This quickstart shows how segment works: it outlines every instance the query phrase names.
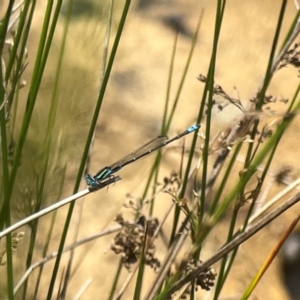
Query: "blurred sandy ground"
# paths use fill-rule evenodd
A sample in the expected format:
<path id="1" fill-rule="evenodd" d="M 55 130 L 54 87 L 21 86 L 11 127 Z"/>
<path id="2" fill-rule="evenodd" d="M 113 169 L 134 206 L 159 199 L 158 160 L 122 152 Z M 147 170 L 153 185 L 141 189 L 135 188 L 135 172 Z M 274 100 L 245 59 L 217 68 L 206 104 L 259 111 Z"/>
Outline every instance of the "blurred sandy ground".
<path id="1" fill-rule="evenodd" d="M 202 1 L 166 1 L 144 6 L 140 3 L 133 1 L 120 44 L 98 123 L 91 166 L 92 173 L 113 162 L 160 133 L 162 115 L 167 86 L 167 79 L 174 38 L 172 27 L 177 21 L 182 27 L 182 33 L 179 37 L 172 93 L 174 97 L 190 48 L 190 35 L 195 29 L 200 12 L 204 7 L 204 13 L 198 41 L 175 118 L 170 129 L 169 137 L 179 133 L 195 122 L 204 86 L 195 78 L 201 73 L 206 75 L 212 46 L 215 12 L 215 1 Z M 61 94 L 61 105 L 57 122 L 63 129 L 66 147 L 74 145 L 74 150 L 65 154 L 69 170 L 76 170 L 78 166 L 76 162 L 80 157 L 96 99 L 105 31 L 105 11 L 108 7 L 107 1 L 100 8 L 96 1 L 82 1 L 76 3 L 73 22 L 69 31 Z M 232 96 L 245 101 L 255 93 L 264 75 L 281 3 L 280 1 L 246 1 L 230 0 L 227 4 L 219 45 L 215 81 Z M 85 199 L 80 238 L 102 230 L 120 209 L 128 191 L 139 197 L 143 189 L 144 179 L 153 159 L 147 158 L 128 167 L 120 172 L 123 180 L 105 191 L 101 191 Z M 108 237 L 79 248 L 75 257 L 75 264 L 79 267 L 71 281 L 69 300 L 89 277 L 94 281 L 81 299 L 106 299 L 117 268 L 117 260 L 110 252 L 103 254 L 109 247 L 112 237 Z M 239 296 L 249 283 L 285 228 L 297 213 L 297 208 L 292 209 L 242 246 L 232 272 L 221 297 Z M 278 158 L 272 167 L 290 164 L 299 169 L 297 152 L 299 148 L 299 117 L 290 128 L 278 150 Z M 288 299 L 280 280 L 277 261 L 271 267 L 255 290 L 255 296 L 259 299 Z M 288 68 L 277 74 L 269 92 L 279 97 L 291 98 L 298 83 L 297 70 Z M 54 41 L 53 53 L 46 71 L 47 76 L 43 84 L 43 97 L 49 96 L 56 66 L 56 56 L 62 32 L 60 27 Z M 221 112 L 215 112 L 212 132 L 216 132 L 233 122 L 238 110 L 228 107 Z M 208 241 L 203 252 L 203 260 L 209 257 L 224 241 L 224 223 Z M 179 166 L 179 151 L 168 151 L 163 159 L 164 172 L 160 178 Z M 287 31 L 295 13 L 294 5 L 289 1 L 281 38 Z M 164 207 L 170 206 L 171 199 L 161 195 L 157 202 L 156 216 L 163 216 Z M 38 3 L 40 7 L 33 24 L 38 34 L 44 4 Z M 44 97 L 37 105 L 41 112 L 37 119 L 43 120 L 46 105 Z M 121 3 L 117 3 L 117 12 L 114 19 L 114 31 L 121 12 Z M 32 45 L 36 45 L 37 37 L 33 34 L 31 38 Z M 59 220 L 64 220 L 65 212 L 61 211 Z M 57 223 L 57 237 L 62 224 Z M 158 256 L 163 259 L 163 251 L 158 251 Z M 47 287 L 48 281 L 43 279 L 43 287 Z M 45 270 L 52 272 L 49 263 Z M 123 299 L 131 299 L 130 293 Z M 63 16 L 59 24 L 63 25 Z M 175 145 L 182 145 L 180 140 Z"/>

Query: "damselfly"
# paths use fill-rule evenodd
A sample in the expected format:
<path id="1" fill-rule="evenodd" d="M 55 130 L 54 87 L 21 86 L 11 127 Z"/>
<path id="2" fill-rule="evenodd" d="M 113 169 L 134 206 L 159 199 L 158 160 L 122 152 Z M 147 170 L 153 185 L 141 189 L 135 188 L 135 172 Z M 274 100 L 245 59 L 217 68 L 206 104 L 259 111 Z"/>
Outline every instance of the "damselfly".
<path id="1" fill-rule="evenodd" d="M 144 157 L 153 152 L 163 147 L 184 136 L 197 130 L 200 128 L 200 124 L 197 124 L 190 127 L 185 131 L 175 137 L 171 139 L 164 135 L 158 137 L 150 141 L 136 150 L 109 166 L 107 166 L 100 170 L 96 175 L 92 176 L 89 174 L 85 175 L 85 178 L 88 185 L 92 187 L 96 186 L 104 180 L 108 178 L 116 172 L 125 166 L 140 159 L 140 158 Z"/>

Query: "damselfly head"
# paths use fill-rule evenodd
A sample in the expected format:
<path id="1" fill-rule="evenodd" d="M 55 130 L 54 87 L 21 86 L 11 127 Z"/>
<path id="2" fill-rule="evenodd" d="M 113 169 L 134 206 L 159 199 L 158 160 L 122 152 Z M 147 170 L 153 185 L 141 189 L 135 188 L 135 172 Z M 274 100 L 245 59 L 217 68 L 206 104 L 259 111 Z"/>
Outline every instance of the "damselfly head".
<path id="1" fill-rule="evenodd" d="M 87 183 L 87 185 L 91 186 L 95 186 L 99 183 L 89 174 L 87 174 L 84 176 Z"/>

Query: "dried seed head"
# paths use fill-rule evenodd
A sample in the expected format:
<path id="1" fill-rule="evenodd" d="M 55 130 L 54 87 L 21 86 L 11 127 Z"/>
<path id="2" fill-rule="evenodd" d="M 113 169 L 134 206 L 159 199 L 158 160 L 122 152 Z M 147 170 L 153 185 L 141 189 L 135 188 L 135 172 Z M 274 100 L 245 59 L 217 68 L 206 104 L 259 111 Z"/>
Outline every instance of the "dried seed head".
<path id="1" fill-rule="evenodd" d="M 277 69 L 278 70 L 289 65 L 291 65 L 298 69 L 299 69 L 300 65 L 300 48 L 299 44 L 296 43 L 293 48 L 287 51 L 283 56 L 281 60 Z"/>
<path id="2" fill-rule="evenodd" d="M 170 177 L 165 177 L 163 181 L 164 181 L 163 188 L 165 190 L 169 192 L 174 192 L 175 194 L 178 190 L 181 183 L 181 181 L 178 174 L 179 173 L 173 172 L 168 176 Z"/>
<path id="3" fill-rule="evenodd" d="M 202 272 L 195 278 L 196 280 L 196 286 L 200 286 L 202 290 L 203 289 L 209 291 L 214 285 L 215 279 L 217 275 L 217 274 L 213 268 L 208 268 Z M 198 268 L 202 265 L 202 262 L 199 260 L 193 260 L 193 259 L 185 263 L 186 264 L 185 269 L 187 273 L 191 273 L 194 270 Z"/>
<path id="4" fill-rule="evenodd" d="M 122 258 L 121 260 L 123 265 L 130 271 L 133 264 L 137 263 L 140 257 L 143 246 L 146 238 L 145 257 L 145 264 L 150 265 L 156 271 L 160 266 L 160 262 L 154 257 L 155 253 L 155 246 L 153 243 L 153 239 L 154 233 L 159 225 L 157 219 L 148 220 L 143 216 L 140 217 L 137 222 L 133 224 L 124 220 L 119 214 L 117 217 L 118 222 L 122 227 L 121 231 L 117 234 L 111 246 L 111 250 L 115 252 L 115 254 L 121 254 Z"/>
<path id="5" fill-rule="evenodd" d="M 139 212 L 141 209 L 141 203 L 140 199 L 137 198 L 129 194 L 127 194 L 126 197 L 126 203 L 124 203 L 123 207 L 129 208 L 136 212 Z"/>

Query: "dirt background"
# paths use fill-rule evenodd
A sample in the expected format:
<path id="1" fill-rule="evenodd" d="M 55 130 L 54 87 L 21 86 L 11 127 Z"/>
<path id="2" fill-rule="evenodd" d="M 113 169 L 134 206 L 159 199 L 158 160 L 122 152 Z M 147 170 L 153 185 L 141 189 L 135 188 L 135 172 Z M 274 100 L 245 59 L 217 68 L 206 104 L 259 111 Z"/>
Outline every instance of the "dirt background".
<path id="1" fill-rule="evenodd" d="M 100 168 L 113 162 L 159 134 L 167 86 L 167 79 L 174 38 L 174 32 L 170 25 L 170 17 L 179 17 L 185 29 L 179 37 L 171 96 L 175 96 L 191 43 L 190 33 L 194 31 L 202 8 L 204 12 L 197 46 L 194 53 L 175 118 L 168 136 L 176 135 L 195 122 L 204 86 L 195 78 L 201 73 L 206 75 L 209 62 L 213 38 L 215 11 L 215 1 L 155 1 L 150 5 L 143 6 L 142 2 L 133 1 L 127 20 L 98 122 L 91 165 L 91 173 L 97 172 Z M 61 158 L 53 166 L 58 168 L 66 161 L 70 186 L 65 191 L 65 196 L 70 195 L 78 164 L 97 96 L 105 31 L 104 21 L 108 3 L 104 2 L 100 8 L 96 1 L 77 1 L 74 8 L 74 18 L 68 33 L 68 40 L 60 90 L 60 106 L 57 118 L 57 132 L 60 137 L 62 151 Z M 229 0 L 227 5 L 219 44 L 215 80 L 231 95 L 245 101 L 251 97 L 260 85 L 263 78 L 280 9 L 281 1 L 249 1 Z M 124 169 L 120 173 L 123 179 L 114 186 L 89 196 L 82 202 L 78 202 L 73 219 L 74 231 L 79 217 L 81 221 L 78 239 L 98 233 L 107 226 L 114 226 L 112 220 L 123 204 L 127 193 L 140 197 L 153 158 L 147 158 Z M 82 285 L 91 278 L 92 282 L 81 299 L 107 299 L 113 278 L 117 271 L 117 258 L 109 251 L 112 235 L 79 247 L 75 253 L 74 270 L 67 299 L 72 299 Z M 239 299 L 280 236 L 299 211 L 299 205 L 286 213 L 242 246 L 228 281 L 223 290 L 221 299 Z M 44 124 L 54 79 L 64 17 L 62 13 L 46 74 L 29 137 L 42 140 Z M 283 139 L 272 168 L 277 171 L 281 166 L 292 165 L 296 172 L 300 170 L 298 153 L 300 121 L 297 117 Z M 279 261 L 275 260 L 256 288 L 252 299 L 288 299 L 281 280 Z M 296 69 L 288 68 L 277 74 L 268 91 L 278 97 L 291 98 L 299 81 Z M 202 259 L 209 258 L 224 242 L 227 220 L 224 220 L 211 236 L 204 247 Z M 237 110 L 229 106 L 222 113 L 214 112 L 213 134 L 234 122 Z M 45 4 L 40 3 L 34 21 L 29 54 L 33 61 Z M 180 151 L 168 151 L 163 157 L 163 170 L 160 180 L 172 170 L 179 167 Z M 62 223 L 67 211 L 63 208 L 58 214 L 51 251 L 55 251 L 57 246 L 55 239 L 60 237 Z M 164 216 L 164 211 L 171 203 L 171 198 L 159 195 L 155 214 L 158 218 Z M 295 14 L 295 9 L 291 0 L 288 5 L 281 38 L 283 39 Z M 114 35 L 122 7 L 118 2 L 114 18 L 112 35 Z M 41 296 L 48 290 L 49 278 L 43 276 Z M 45 233 L 50 216 L 46 216 L 40 226 L 40 231 Z M 51 262 L 45 266 L 45 272 L 50 274 L 52 267 Z M 122 299 L 131 299 L 132 295 L 129 290 Z M 163 258 L 164 249 L 158 249 L 158 257 Z M 50 192 L 50 202 L 58 201 Z M 29 149 L 34 152 L 33 159 L 39 154 L 38 150 Z M 83 208 L 82 215 L 78 215 L 80 204 Z M 69 241 L 73 238 L 73 230 L 70 230 Z M 280 111 L 285 106 L 281 104 L 276 108 Z M 56 184 L 59 179 L 53 178 L 52 185 Z M 122 278 L 127 278 L 127 272 L 123 271 Z M 38 250 L 34 259 L 40 260 Z M 34 64 L 29 63 L 28 73 Z M 278 186 L 271 194 L 280 191 Z M 191 139 L 186 138 L 187 145 Z"/>

